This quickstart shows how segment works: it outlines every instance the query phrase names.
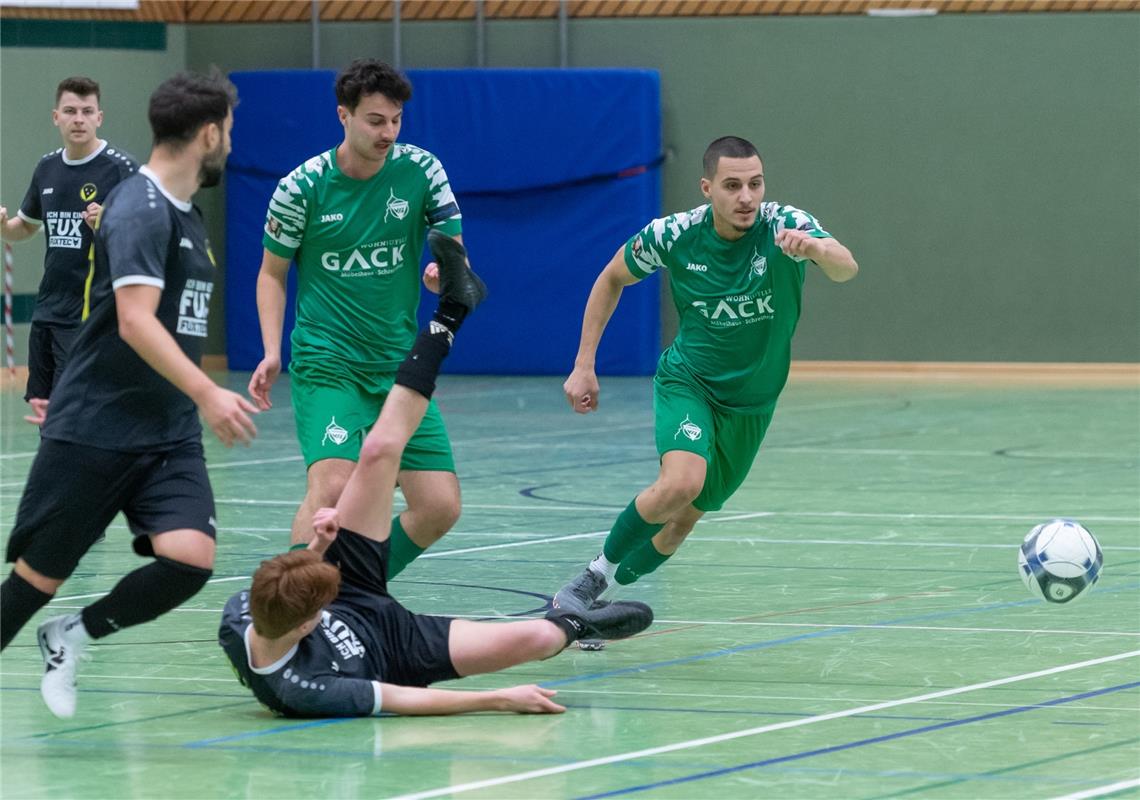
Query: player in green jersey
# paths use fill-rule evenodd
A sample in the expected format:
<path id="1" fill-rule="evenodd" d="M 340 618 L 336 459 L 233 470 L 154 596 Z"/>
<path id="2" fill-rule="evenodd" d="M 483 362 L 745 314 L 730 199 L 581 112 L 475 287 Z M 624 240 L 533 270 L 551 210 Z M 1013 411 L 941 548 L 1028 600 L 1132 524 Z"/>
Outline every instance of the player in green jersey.
<path id="1" fill-rule="evenodd" d="M 598 408 L 599 384 L 594 368 L 597 345 L 624 288 L 665 267 L 679 318 L 679 334 L 661 356 L 654 382 L 655 428 L 661 467 L 656 481 L 638 495 L 618 517 L 599 554 L 582 573 L 555 594 L 555 607 L 580 611 L 618 585 L 627 585 L 656 569 L 673 555 L 704 513 L 720 509 L 745 479 L 759 448 L 790 367 L 790 343 L 799 317 L 806 260 L 813 261 L 834 282 L 850 281 L 859 269 L 851 253 L 803 210 L 764 201 L 763 163 L 754 145 L 734 136 L 712 141 L 705 153 L 700 189 L 709 202 L 693 210 L 653 221 L 621 247 L 596 280 L 586 305 L 578 355 L 563 390 L 574 411 L 585 414 Z"/>
<path id="2" fill-rule="evenodd" d="M 248 389 L 263 410 L 271 407 L 270 390 L 281 369 L 281 340 L 290 260 L 298 264 L 297 320 L 292 335 L 292 398 L 298 438 L 308 471 L 307 493 L 292 523 L 293 544 L 309 541 L 313 514 L 320 507 L 334 506 L 359 457 L 360 448 L 393 383 L 395 372 L 416 339 L 421 255 L 429 228 L 460 240 L 461 215 L 441 163 L 429 152 L 397 141 L 404 103 L 411 99 L 411 86 L 404 76 L 383 62 L 360 58 L 336 78 L 337 113 L 345 131 L 341 144 L 306 161 L 281 180 L 269 203 L 263 240 L 264 252 L 257 285 L 257 301 L 265 355 L 252 377 Z M 398 479 L 408 508 L 392 522 L 390 578 L 451 528 L 460 514 L 460 493 L 449 440 L 438 408 L 433 400 L 403 456 Z M 432 262 L 422 276 L 425 284 L 438 293 L 438 266 Z"/>

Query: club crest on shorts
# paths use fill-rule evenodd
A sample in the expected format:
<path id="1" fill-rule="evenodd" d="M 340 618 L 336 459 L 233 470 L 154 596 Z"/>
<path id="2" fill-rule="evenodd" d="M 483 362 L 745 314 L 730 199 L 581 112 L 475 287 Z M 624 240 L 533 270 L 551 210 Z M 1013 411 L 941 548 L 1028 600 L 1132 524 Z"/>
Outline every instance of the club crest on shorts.
<path id="1" fill-rule="evenodd" d="M 331 440 L 334 445 L 341 445 L 348 439 L 348 431 L 337 424 L 334 416 L 325 430 L 324 436 L 321 441 L 322 446 Z"/>
<path id="2" fill-rule="evenodd" d="M 767 269 L 766 257 L 760 254 L 758 248 L 755 248 L 751 260 L 751 264 L 752 270 L 756 276 L 761 277 L 764 275 Z"/>
<path id="3" fill-rule="evenodd" d="M 697 425 L 691 421 L 687 414 L 685 419 L 681 422 L 677 431 L 674 436 L 674 439 L 683 434 L 691 441 L 696 441 L 700 439 L 703 433 L 702 429 Z"/>
<path id="4" fill-rule="evenodd" d="M 390 189 L 390 196 L 387 202 L 387 208 L 384 221 L 387 222 L 390 214 L 398 220 L 402 220 L 407 216 L 410 207 L 408 201 L 398 198 L 394 194 L 394 190 Z"/>

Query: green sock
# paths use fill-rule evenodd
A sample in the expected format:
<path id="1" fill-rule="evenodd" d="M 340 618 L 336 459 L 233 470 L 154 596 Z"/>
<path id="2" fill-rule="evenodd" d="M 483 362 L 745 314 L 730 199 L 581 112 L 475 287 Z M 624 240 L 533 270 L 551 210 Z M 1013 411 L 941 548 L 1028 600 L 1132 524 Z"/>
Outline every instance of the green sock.
<path id="1" fill-rule="evenodd" d="M 391 526 L 389 555 L 386 576 L 389 581 L 397 576 L 409 564 L 419 556 L 425 550 L 409 538 L 401 523 L 399 515 L 393 518 Z"/>
<path id="2" fill-rule="evenodd" d="M 615 575 L 616 583 L 620 585 L 628 585 L 635 582 L 641 577 L 654 571 L 673 555 L 658 552 L 651 539 L 622 560 Z"/>
<path id="3" fill-rule="evenodd" d="M 663 528 L 664 524 L 650 523 L 644 520 L 636 509 L 636 497 L 618 517 L 605 541 L 602 554 L 612 563 L 619 563 Z"/>

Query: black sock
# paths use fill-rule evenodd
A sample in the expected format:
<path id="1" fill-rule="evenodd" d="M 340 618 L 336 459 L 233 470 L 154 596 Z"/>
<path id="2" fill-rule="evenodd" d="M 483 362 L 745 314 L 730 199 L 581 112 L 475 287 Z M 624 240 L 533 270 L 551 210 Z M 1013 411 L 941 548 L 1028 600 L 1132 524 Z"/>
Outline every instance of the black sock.
<path id="1" fill-rule="evenodd" d="M 213 572 L 157 555 L 155 561 L 124 576 L 108 595 L 82 610 L 82 622 L 92 639 L 99 639 L 121 629 L 150 621 L 177 607 L 197 593 L 211 576 Z"/>
<path id="2" fill-rule="evenodd" d="M 53 595 L 42 592 L 33 586 L 13 571 L 0 586 L 0 650 L 4 649 L 34 614 L 51 600 Z"/>
<path id="3" fill-rule="evenodd" d="M 433 320 L 442 324 L 448 328 L 454 336 L 458 331 L 468 313 L 467 307 L 445 298 L 441 298 L 438 306 L 433 316 Z"/>
<path id="4" fill-rule="evenodd" d="M 412 348 L 396 372 L 395 383 L 406 387 L 430 399 L 433 393 L 442 362 L 450 350 L 451 330 L 443 326 L 441 331 L 431 332 L 430 328 L 420 332 Z M 434 326 L 438 323 L 433 319 L 431 325 Z"/>
<path id="5" fill-rule="evenodd" d="M 560 628 L 567 636 L 567 645 L 571 644 L 581 638 L 586 632 L 583 623 L 575 616 L 566 611 L 558 609 L 551 609 L 545 616 L 546 620 L 550 621 Z"/>

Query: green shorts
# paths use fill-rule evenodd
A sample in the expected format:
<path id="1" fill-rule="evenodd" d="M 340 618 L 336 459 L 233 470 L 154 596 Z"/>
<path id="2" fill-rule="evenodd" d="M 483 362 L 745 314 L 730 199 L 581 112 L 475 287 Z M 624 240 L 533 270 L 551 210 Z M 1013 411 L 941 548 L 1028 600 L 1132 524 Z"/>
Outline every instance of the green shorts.
<path id="1" fill-rule="evenodd" d="M 298 440 L 307 467 L 322 459 L 335 458 L 357 461 L 365 437 L 377 418 L 394 381 L 394 373 L 383 377 L 370 386 L 363 386 L 348 373 L 332 380 L 326 372 L 310 376 L 304 368 L 293 368 L 291 375 L 292 399 Z M 436 402 L 432 400 L 428 405 L 424 418 L 406 447 L 401 460 L 401 470 L 455 472 L 454 460 L 446 428 Z"/>
<path id="2" fill-rule="evenodd" d="M 681 381 L 655 378 L 654 385 L 655 438 L 659 456 L 678 449 L 704 456 L 708 466 L 704 487 L 692 505 L 704 512 L 719 510 L 747 477 L 771 419 L 771 414 L 740 414 L 717 409 L 696 389 Z"/>

